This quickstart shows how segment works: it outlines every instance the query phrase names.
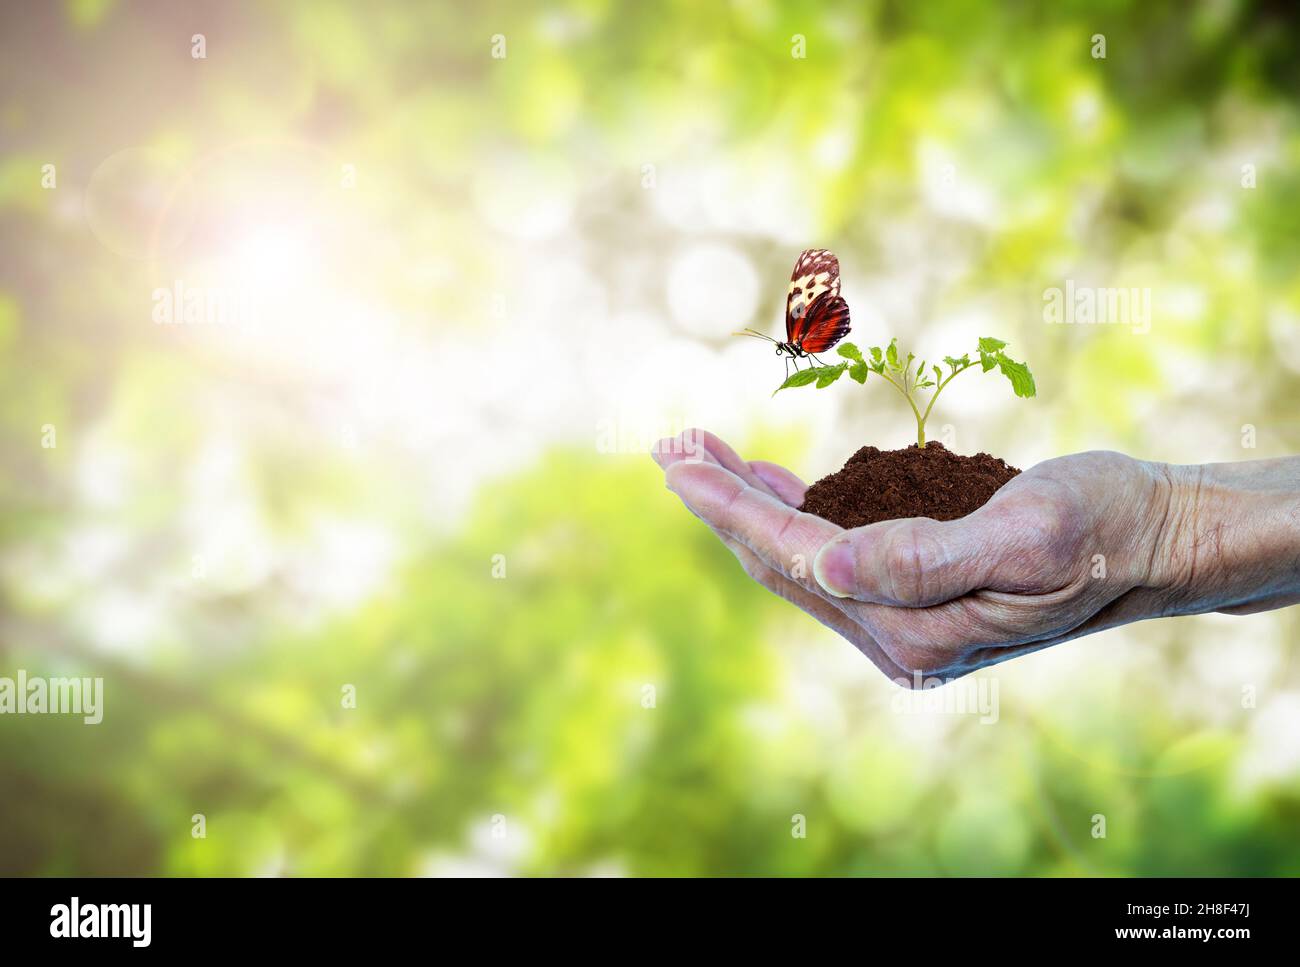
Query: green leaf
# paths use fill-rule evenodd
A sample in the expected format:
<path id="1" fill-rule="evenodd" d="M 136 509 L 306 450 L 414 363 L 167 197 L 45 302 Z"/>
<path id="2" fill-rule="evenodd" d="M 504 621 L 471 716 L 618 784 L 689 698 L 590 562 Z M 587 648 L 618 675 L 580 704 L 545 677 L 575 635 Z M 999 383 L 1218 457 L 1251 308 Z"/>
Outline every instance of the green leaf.
<path id="1" fill-rule="evenodd" d="M 932 372 L 934 373 L 935 381 L 938 382 L 942 381 L 942 372 L 939 366 L 935 365 L 932 368 Z"/>
<path id="2" fill-rule="evenodd" d="M 971 365 L 968 353 L 959 358 L 947 356 L 942 359 L 955 373 Z"/>
<path id="3" fill-rule="evenodd" d="M 886 358 L 891 368 L 897 370 L 899 367 L 899 362 L 895 338 L 891 342 L 887 348 L 886 353 Z"/>
<path id="4" fill-rule="evenodd" d="M 997 365 L 997 360 L 995 355 L 982 352 L 980 354 L 982 369 L 983 372 L 987 372 Z"/>
<path id="5" fill-rule="evenodd" d="M 869 370 L 869 364 L 864 361 L 860 361 L 851 366 L 848 372 L 850 377 L 861 384 L 865 383 Z"/>
<path id="6" fill-rule="evenodd" d="M 793 374 L 773 392 L 773 396 L 782 389 L 808 385 L 815 382 L 818 389 L 832 384 L 850 365 L 846 362 L 831 366 L 811 367 L 799 371 Z"/>
<path id="7" fill-rule="evenodd" d="M 1032 374 L 1025 363 L 1017 362 L 999 352 L 996 357 L 997 363 L 1001 371 L 1011 381 L 1015 394 L 1019 397 L 1028 398 L 1036 395 L 1036 386 Z"/>
<path id="8" fill-rule="evenodd" d="M 820 373 L 817 379 L 816 385 L 818 389 L 828 386 L 837 380 L 845 371 L 848 367 L 848 363 L 843 363 L 833 366 L 821 367 L 816 371 Z"/>
<path id="9" fill-rule="evenodd" d="M 863 360 L 862 352 L 853 343 L 845 343 L 840 345 L 837 351 L 841 357 L 859 362 Z"/>
<path id="10" fill-rule="evenodd" d="M 978 351 L 982 354 L 993 354 L 1009 345 L 1004 341 L 991 337 L 979 337 Z"/>
<path id="11" fill-rule="evenodd" d="M 883 357 L 882 350 L 878 347 L 871 347 L 870 350 L 873 362 L 878 364 L 882 362 Z"/>
<path id="12" fill-rule="evenodd" d="M 816 370 L 812 368 L 800 370 L 790 376 L 773 392 L 773 396 L 782 389 L 808 385 L 818 378 Z"/>
<path id="13" fill-rule="evenodd" d="M 869 364 L 871 370 L 883 376 L 885 367 L 883 361 L 876 361 Z"/>

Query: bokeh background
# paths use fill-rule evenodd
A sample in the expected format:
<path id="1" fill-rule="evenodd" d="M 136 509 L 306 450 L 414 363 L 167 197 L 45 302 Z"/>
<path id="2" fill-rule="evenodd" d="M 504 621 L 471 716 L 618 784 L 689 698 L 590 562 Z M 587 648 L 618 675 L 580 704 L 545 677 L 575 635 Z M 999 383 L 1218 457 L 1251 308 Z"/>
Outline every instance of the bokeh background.
<path id="1" fill-rule="evenodd" d="M 70 1 L 4 5 L 0 23 L 0 674 L 103 676 L 105 717 L 0 716 L 0 872 L 15 874 L 1300 874 L 1300 695 L 1295 612 L 1155 621 L 1094 636 L 984 673 L 998 685 L 999 718 L 899 709 L 899 691 L 844 642 L 751 583 L 725 549 L 672 498 L 645 452 L 656 438 L 696 424 L 814 479 L 862 445 L 903 446 L 915 428 L 900 400 L 874 383 L 772 394 L 782 367 L 766 346 L 728 335 L 743 325 L 778 334 L 789 270 L 802 247 L 837 251 L 859 345 L 889 340 L 935 358 L 997 334 L 1036 372 L 1040 397 L 1018 401 L 999 377 L 966 376 L 945 393 L 930 426 L 964 452 L 989 450 L 1020 466 L 1075 449 L 1111 448 L 1178 463 L 1300 453 L 1300 116 L 1300 40 L 1286 3 L 741 2 L 199 3 Z M 1151 328 L 1045 324 L 1043 292 L 1066 282 L 1151 289 Z M 159 290 L 199 292 L 203 313 L 169 318 Z"/>

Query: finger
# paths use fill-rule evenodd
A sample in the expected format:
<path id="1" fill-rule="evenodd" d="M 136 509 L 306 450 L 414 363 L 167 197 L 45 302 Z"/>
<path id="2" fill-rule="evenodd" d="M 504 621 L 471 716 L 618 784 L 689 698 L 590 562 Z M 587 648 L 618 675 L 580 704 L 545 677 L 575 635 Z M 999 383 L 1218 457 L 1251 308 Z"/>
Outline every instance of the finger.
<path id="1" fill-rule="evenodd" d="M 742 543 L 714 529 L 715 533 L 726 547 L 731 550 L 747 574 L 757 583 L 773 593 L 796 606 L 850 642 L 884 674 L 895 681 L 906 678 L 909 673 L 893 661 L 861 624 L 843 612 L 837 604 L 803 588 L 793 581 L 765 565 L 754 552 Z"/>
<path id="2" fill-rule="evenodd" d="M 843 602 L 826 596 L 817 582 L 807 575 L 807 563 L 828 538 L 843 531 L 835 525 L 811 515 L 800 513 L 777 499 L 746 484 L 735 475 L 710 460 L 703 462 L 676 461 L 668 466 L 666 480 L 692 513 L 708 524 L 741 561 L 747 572 L 770 590 L 788 599 L 854 643 L 880 670 L 895 680 L 906 676 L 905 671 L 877 641 L 859 618 L 864 609 L 856 602 Z"/>
<path id="3" fill-rule="evenodd" d="M 835 525 L 812 515 L 800 513 L 776 498 L 748 485 L 734 474 L 712 464 L 677 462 L 666 470 L 666 481 L 692 511 L 712 526 L 750 548 L 764 564 L 798 583 L 807 590 L 823 595 L 822 589 L 810 575 L 808 564 L 824 544 L 843 531 Z"/>
<path id="4" fill-rule="evenodd" d="M 913 608 L 860 604 L 863 623 L 893 662 L 910 673 L 949 678 L 968 673 L 986 662 L 979 657 L 993 648 L 1022 643 L 1027 640 L 1019 629 L 1008 630 L 997 626 L 982 609 L 976 595 L 968 595 L 929 608 Z"/>
<path id="5" fill-rule="evenodd" d="M 1049 633 L 1038 633 L 1002 644 L 993 644 L 968 651 L 965 657 L 966 670 L 973 670 L 1027 655 L 1077 638 L 1147 618 L 1162 602 L 1152 589 L 1138 588 L 1129 591 L 1084 620 L 1067 622 L 1066 626 Z"/>
<path id="6" fill-rule="evenodd" d="M 1043 594 L 1012 594 L 982 589 L 933 606 L 916 608 L 863 605 L 863 621 L 887 653 L 902 666 L 955 676 L 1088 633 L 1149 616 L 1152 591 L 1136 588 L 1112 600 L 1081 591 L 1078 585 Z"/>
<path id="7" fill-rule="evenodd" d="M 748 464 L 756 476 L 781 500 L 792 507 L 797 508 L 803 503 L 807 488 L 806 484 L 792 472 L 776 464 L 764 461 L 752 461 Z"/>
<path id="8" fill-rule="evenodd" d="M 738 476 L 749 485 L 774 496 L 779 496 L 767 482 L 723 440 L 707 430 L 693 428 L 685 431 L 676 437 L 660 440 L 651 451 L 657 462 L 665 469 L 672 464 L 683 460 L 692 461 L 711 461 Z"/>
<path id="9" fill-rule="evenodd" d="M 733 470 L 745 464 L 730 446 L 710 432 L 699 428 L 690 428 L 672 437 L 660 439 L 651 450 L 656 460 L 665 469 L 674 463 L 682 461 L 695 462 L 711 458 L 721 465 L 726 465 Z"/>
<path id="10" fill-rule="evenodd" d="M 843 533 L 819 550 L 814 560 L 814 573 L 819 584 L 831 594 L 889 606 L 926 607 L 947 601 L 977 589 L 1022 590 L 1035 578 L 1032 556 L 1020 538 L 1026 528 L 988 505 L 966 517 L 946 522 L 915 518 L 880 522 Z"/>

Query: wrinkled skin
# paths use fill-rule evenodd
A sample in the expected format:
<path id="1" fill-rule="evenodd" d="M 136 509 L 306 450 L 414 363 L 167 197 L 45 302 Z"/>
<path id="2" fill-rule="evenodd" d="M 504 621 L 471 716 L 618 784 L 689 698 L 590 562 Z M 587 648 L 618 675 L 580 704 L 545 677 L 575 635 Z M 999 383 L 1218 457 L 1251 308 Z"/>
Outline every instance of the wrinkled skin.
<path id="1" fill-rule="evenodd" d="M 1203 468 L 1183 468 L 1140 461 L 1115 452 L 1087 452 L 1044 461 L 1011 480 L 983 507 L 959 521 L 938 522 L 922 518 L 887 521 L 849 531 L 797 510 L 807 487 L 794 474 L 772 463 L 743 461 L 723 440 L 695 429 L 657 445 L 653 456 L 664 470 L 667 485 L 730 548 L 753 579 L 844 636 L 892 680 L 916 688 L 926 679 L 948 679 L 1103 629 L 1149 617 L 1212 610 L 1255 611 L 1249 589 L 1217 597 L 1206 589 L 1224 586 L 1225 549 L 1204 547 L 1221 539 L 1225 521 L 1200 521 Z M 1291 586 L 1259 589 L 1264 608 L 1292 602 Z M 1291 527 L 1299 520 L 1294 502 L 1272 510 Z M 1284 475 L 1285 491 L 1297 477 L 1293 461 Z M 1265 584 L 1261 565 L 1255 585 Z"/>

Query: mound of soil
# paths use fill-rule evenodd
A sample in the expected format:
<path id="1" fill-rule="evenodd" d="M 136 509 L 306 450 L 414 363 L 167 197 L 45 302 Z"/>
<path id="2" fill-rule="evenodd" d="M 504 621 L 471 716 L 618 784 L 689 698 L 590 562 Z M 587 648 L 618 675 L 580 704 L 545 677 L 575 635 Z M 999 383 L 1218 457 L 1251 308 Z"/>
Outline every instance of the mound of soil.
<path id="1" fill-rule="evenodd" d="M 896 518 L 923 517 L 944 521 L 963 517 L 986 503 L 999 488 L 1021 471 L 986 453 L 966 456 L 953 453 L 933 440 L 922 449 L 915 446 L 885 452 L 869 445 L 857 451 L 840 470 L 821 479 L 809 487 L 800 510 L 823 518 L 847 529 Z"/>

